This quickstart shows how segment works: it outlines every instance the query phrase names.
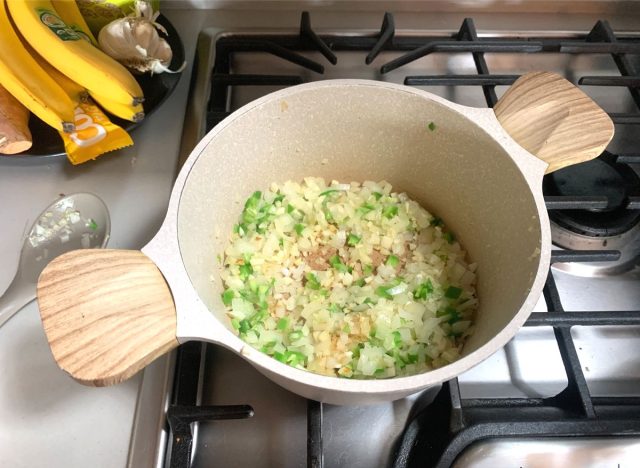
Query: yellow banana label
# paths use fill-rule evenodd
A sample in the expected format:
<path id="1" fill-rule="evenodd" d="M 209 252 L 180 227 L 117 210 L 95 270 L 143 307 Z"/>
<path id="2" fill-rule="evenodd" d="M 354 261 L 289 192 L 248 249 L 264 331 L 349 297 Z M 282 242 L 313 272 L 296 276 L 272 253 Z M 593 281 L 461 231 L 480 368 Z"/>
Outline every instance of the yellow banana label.
<path id="1" fill-rule="evenodd" d="M 75 110 L 75 131 L 70 133 L 59 132 L 64 142 L 65 150 L 69 159 L 74 165 L 82 163 L 95 158 L 104 153 L 132 145 L 133 141 L 126 131 L 111 122 L 101 109 L 88 100 L 79 103 Z"/>
<path id="2" fill-rule="evenodd" d="M 67 26 L 65 22 L 55 13 L 50 10 L 42 8 L 37 8 L 36 11 L 38 12 L 41 22 L 57 35 L 62 41 L 77 41 L 83 38 L 75 31 L 71 28 Z"/>

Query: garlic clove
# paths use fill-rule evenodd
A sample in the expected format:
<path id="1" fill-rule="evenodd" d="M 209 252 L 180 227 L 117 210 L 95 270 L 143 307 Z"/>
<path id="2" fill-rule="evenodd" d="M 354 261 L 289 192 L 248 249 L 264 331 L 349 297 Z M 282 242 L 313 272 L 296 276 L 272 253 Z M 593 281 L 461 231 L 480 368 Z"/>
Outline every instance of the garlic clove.
<path id="1" fill-rule="evenodd" d="M 171 48 L 169 44 L 163 39 L 158 43 L 158 49 L 154 52 L 154 56 L 158 58 L 163 64 L 168 66 L 171 62 L 173 56 Z"/>
<path id="2" fill-rule="evenodd" d="M 170 46 L 165 39 L 160 38 L 160 40 L 155 42 L 151 45 L 149 50 L 147 51 L 149 55 L 160 60 L 163 64 L 167 65 L 171 62 L 172 56 L 172 52 Z"/>
<path id="3" fill-rule="evenodd" d="M 114 38 L 123 36 L 121 23 L 112 22 L 105 26 L 99 31 L 98 40 L 101 48 L 103 52 L 115 59 L 122 58 L 123 47 L 126 47 L 122 39 L 116 41 Z"/>
<path id="4" fill-rule="evenodd" d="M 135 4 L 135 12 L 130 16 L 113 21 L 101 29 L 98 36 L 99 45 L 103 51 L 129 68 L 144 73 L 181 72 L 186 65 L 186 61 L 176 72 L 168 69 L 172 56 L 171 46 L 158 34 L 158 30 L 166 32 L 165 28 L 155 22 L 159 14 L 158 12 L 154 13 L 148 2 L 137 0 Z"/>
<path id="5" fill-rule="evenodd" d="M 132 29 L 133 37 L 137 44 L 141 46 L 146 50 L 150 51 L 155 42 L 159 39 L 158 34 L 153 24 L 146 22 L 140 22 Z M 150 52 L 152 57 L 154 52 Z"/>

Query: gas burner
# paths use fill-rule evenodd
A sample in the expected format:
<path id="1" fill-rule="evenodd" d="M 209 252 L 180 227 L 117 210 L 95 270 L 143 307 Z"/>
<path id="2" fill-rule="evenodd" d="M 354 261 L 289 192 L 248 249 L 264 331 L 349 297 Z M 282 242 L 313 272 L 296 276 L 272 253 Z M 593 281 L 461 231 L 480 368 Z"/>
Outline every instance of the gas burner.
<path id="1" fill-rule="evenodd" d="M 563 169 L 546 176 L 543 183 L 544 195 L 576 197 L 591 196 L 606 198 L 606 205 L 588 209 L 574 210 L 549 210 L 553 243 L 559 247 L 574 250 L 619 250 L 622 254 L 617 262 L 572 264 L 557 264 L 556 268 L 575 274 L 586 276 L 602 276 L 622 273 L 634 267 L 640 256 L 640 211 L 628 209 L 629 197 L 636 197 L 640 192 L 640 177 L 628 165 L 618 163 L 616 156 L 606 152 L 598 158 L 588 162 Z"/>
<path id="2" fill-rule="evenodd" d="M 548 214 L 552 222 L 568 231 L 587 237 L 610 238 L 624 234 L 633 229 L 640 221 L 640 211 L 626 209 L 628 198 L 640 194 L 640 177 L 628 165 L 616 163 L 616 156 L 606 152 L 598 158 L 587 162 L 562 169 L 545 176 L 543 184 L 544 194 L 550 196 L 587 196 L 604 197 L 608 200 L 607 207 L 576 210 L 553 210 Z"/>
<path id="3" fill-rule="evenodd" d="M 551 234 L 554 245 L 568 250 L 607 250 L 620 251 L 620 258 L 616 261 L 581 263 L 555 263 L 552 268 L 576 275 L 592 277 L 597 276 L 608 276 L 617 275 L 632 270 L 636 265 L 640 265 L 640 223 L 636 223 L 630 230 L 619 235 L 611 236 L 595 237 L 578 234 L 567 229 L 551 221 Z"/>

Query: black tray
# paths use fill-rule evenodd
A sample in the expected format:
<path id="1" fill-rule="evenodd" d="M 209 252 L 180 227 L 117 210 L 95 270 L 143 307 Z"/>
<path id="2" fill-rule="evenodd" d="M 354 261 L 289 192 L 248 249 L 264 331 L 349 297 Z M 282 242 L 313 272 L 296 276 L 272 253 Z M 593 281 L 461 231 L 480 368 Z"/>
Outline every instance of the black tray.
<path id="1" fill-rule="evenodd" d="M 58 132 L 31 113 L 29 125 L 34 143 L 30 149 L 22 153 L 12 155 L 0 154 L 0 156 L 15 159 L 33 159 L 66 157 L 62 140 Z M 152 75 L 147 74 L 133 75 L 140 84 L 144 93 L 145 100 L 143 106 L 146 117 L 158 109 L 174 90 L 182 73 L 164 73 Z M 160 15 L 156 21 L 166 28 L 168 36 L 159 31 L 161 36 L 165 38 L 171 47 L 173 54 L 172 60 L 169 68 L 174 70 L 179 68 L 185 60 L 184 46 L 177 32 L 165 16 Z M 146 118 L 138 123 L 124 120 L 108 114 L 111 121 L 129 132 L 145 122 Z"/>

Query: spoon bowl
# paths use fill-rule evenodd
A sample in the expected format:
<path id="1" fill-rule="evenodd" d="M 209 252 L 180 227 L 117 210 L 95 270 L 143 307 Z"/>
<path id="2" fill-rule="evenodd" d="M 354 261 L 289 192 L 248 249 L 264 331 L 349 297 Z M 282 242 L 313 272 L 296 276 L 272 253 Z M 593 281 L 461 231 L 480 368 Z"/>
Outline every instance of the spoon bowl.
<path id="1" fill-rule="evenodd" d="M 16 274 L 12 282 L 0 299 L 0 327 L 25 305 L 35 298 L 37 280 L 45 266 L 53 259 L 68 251 L 86 248 L 104 248 L 108 242 L 110 231 L 110 219 L 107 207 L 99 197 L 90 193 L 75 193 L 60 198 L 47 207 L 37 218 L 24 241 Z"/>

